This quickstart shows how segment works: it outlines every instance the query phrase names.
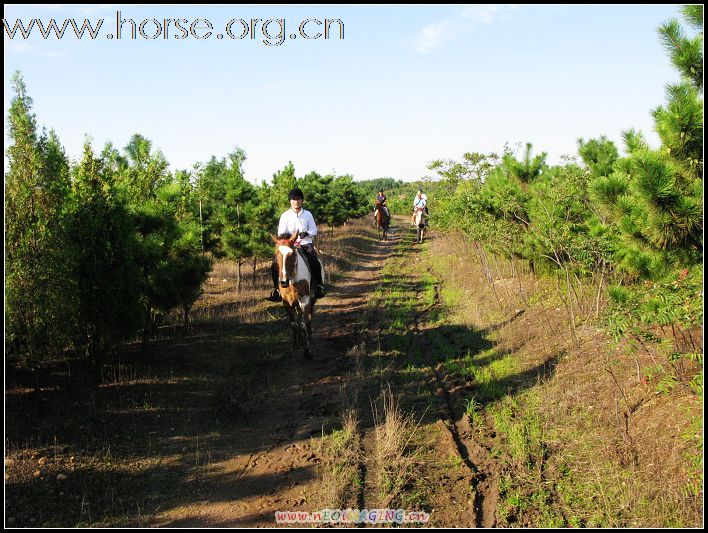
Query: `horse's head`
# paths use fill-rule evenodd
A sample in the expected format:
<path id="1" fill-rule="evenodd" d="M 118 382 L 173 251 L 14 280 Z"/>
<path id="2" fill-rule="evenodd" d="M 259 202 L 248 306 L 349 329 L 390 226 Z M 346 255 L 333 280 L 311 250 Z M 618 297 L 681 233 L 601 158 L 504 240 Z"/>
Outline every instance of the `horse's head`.
<path id="1" fill-rule="evenodd" d="M 378 197 L 375 201 L 375 204 L 377 208 L 380 208 L 382 206 L 382 202 Z"/>
<path id="2" fill-rule="evenodd" d="M 295 250 L 295 243 L 298 236 L 297 230 L 290 238 L 281 239 L 271 236 L 275 244 L 275 251 L 279 274 L 279 280 L 281 288 L 287 288 L 294 279 L 297 271 L 297 258 Z"/>

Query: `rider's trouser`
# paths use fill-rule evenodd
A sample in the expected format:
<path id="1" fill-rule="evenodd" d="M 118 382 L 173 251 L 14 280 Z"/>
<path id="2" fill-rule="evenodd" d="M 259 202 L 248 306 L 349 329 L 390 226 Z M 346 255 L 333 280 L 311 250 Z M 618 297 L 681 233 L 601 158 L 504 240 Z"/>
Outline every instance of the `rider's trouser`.
<path id="1" fill-rule="evenodd" d="M 301 244 L 300 249 L 304 254 L 307 259 L 310 271 L 313 288 L 323 284 L 322 275 L 322 268 L 313 244 Z M 271 267 L 271 271 L 274 288 L 279 291 L 279 274 L 277 261 L 274 257 Z"/>

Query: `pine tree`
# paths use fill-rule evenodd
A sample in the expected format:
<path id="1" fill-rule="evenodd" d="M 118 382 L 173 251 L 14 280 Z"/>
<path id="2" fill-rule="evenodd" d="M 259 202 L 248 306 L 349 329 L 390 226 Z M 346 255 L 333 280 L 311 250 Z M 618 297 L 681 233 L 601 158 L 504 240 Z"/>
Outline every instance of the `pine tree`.
<path id="1" fill-rule="evenodd" d="M 206 164 L 200 163 L 195 165 L 196 176 L 195 189 L 195 195 L 198 206 L 200 223 L 202 231 L 202 248 L 204 252 L 211 252 L 214 257 L 222 257 L 226 254 L 222 251 L 221 235 L 221 224 L 217 214 L 218 207 L 225 195 L 222 176 L 227 171 L 227 163 L 225 159 L 218 160 L 214 155 Z"/>
<path id="2" fill-rule="evenodd" d="M 167 162 L 160 150 L 154 151 L 150 140 L 139 134 L 134 134 L 124 149 L 125 156 L 116 158 L 119 170 L 118 181 L 126 197 L 131 200 L 147 200 L 155 197 L 157 191 L 164 183 L 167 178 Z"/>
<path id="3" fill-rule="evenodd" d="M 297 186 L 298 181 L 295 175 L 294 165 L 290 161 L 283 169 L 273 174 L 272 183 L 272 193 L 276 203 L 276 207 L 281 213 L 289 208 L 290 206 L 288 198 L 288 194 L 291 189 Z"/>
<path id="4" fill-rule="evenodd" d="M 253 255 L 253 269 L 252 273 L 254 286 L 256 282 L 256 264 L 258 260 L 270 259 L 273 254 L 273 248 L 270 236 L 277 231 L 278 218 L 280 213 L 276 212 L 275 199 L 272 194 L 272 190 L 264 181 L 260 187 L 256 188 L 255 195 L 252 202 L 247 206 L 248 210 L 246 215 L 249 222 L 249 247 Z"/>
<path id="5" fill-rule="evenodd" d="M 531 143 L 526 143 L 523 158 L 519 161 L 509 150 L 504 154 L 502 159 L 501 168 L 507 173 L 509 177 L 519 181 L 524 189 L 531 182 L 536 178 L 541 175 L 546 165 L 547 152 L 544 152 L 532 157 L 531 153 L 533 148 Z"/>
<path id="6" fill-rule="evenodd" d="M 586 142 L 582 137 L 578 141 L 578 152 L 594 177 L 607 176 L 612 172 L 612 167 L 619 156 L 619 152 L 613 142 L 609 140 L 604 135 L 597 139 L 591 139 Z"/>
<path id="7" fill-rule="evenodd" d="M 180 221 L 181 199 L 173 198 L 173 193 L 182 194 L 180 186 L 174 187 L 174 178 L 167 171 L 167 163 L 160 150 L 153 150 L 151 141 L 136 133 L 131 139 L 121 156 L 107 146 L 103 153 L 107 167 L 116 173 L 117 188 L 131 215 L 136 238 L 134 257 L 139 273 L 139 287 L 143 318 L 143 346 L 147 346 L 150 336 L 155 330 L 162 316 L 176 306 L 181 306 L 186 315 L 191 305 L 198 295 L 201 283 L 209 269 L 208 261 L 201 257 L 201 232 L 196 221 Z"/>
<path id="8" fill-rule="evenodd" d="M 342 225 L 350 218 L 360 213 L 360 207 L 356 190 L 356 186 L 351 175 L 345 174 L 345 175 L 334 177 L 331 183 L 330 206 L 325 220 L 323 221 L 329 224 L 331 228 Z M 368 212 L 369 201 L 367 203 L 365 212 Z"/>
<path id="9" fill-rule="evenodd" d="M 75 170 L 73 186 L 73 203 L 70 217 L 72 238 L 76 255 L 75 270 L 78 292 L 78 305 L 77 320 L 79 336 L 78 347 L 95 372 L 99 364 L 113 353 L 117 343 L 135 333 L 140 323 L 139 285 L 138 270 L 134 257 L 135 243 L 132 220 L 117 193 L 111 172 L 106 172 L 100 160 L 95 158 L 88 139 L 84 145 L 84 157 Z"/>
<path id="10" fill-rule="evenodd" d="M 691 82 L 698 89 L 702 89 L 703 85 L 703 5 L 689 5 L 682 8 L 682 12 L 686 20 L 694 29 L 698 30 L 699 34 L 691 38 L 686 36 L 679 22 L 673 19 L 663 24 L 659 29 L 660 40 L 670 55 L 672 62 L 677 68 L 683 77 Z"/>
<path id="11" fill-rule="evenodd" d="M 332 186 L 333 176 L 322 176 L 313 170 L 298 181 L 298 186 L 303 191 L 305 199 L 304 203 L 304 207 L 312 213 L 315 220 L 318 225 L 326 224 L 331 225 L 335 215 L 335 210 L 343 208 L 342 204 L 336 206 L 337 202 L 333 194 Z"/>
<path id="12" fill-rule="evenodd" d="M 46 358 L 56 355 L 66 346 L 70 328 L 71 303 L 68 298 L 72 292 L 68 266 L 71 260 L 65 241 L 66 233 L 64 214 L 67 200 L 68 180 L 68 164 L 55 133 L 38 137 L 35 115 L 31 112 L 32 103 L 21 75 L 16 71 L 12 79 L 15 96 L 11 103 L 8 116 L 11 144 L 7 150 L 8 171 L 5 177 L 6 285 L 6 337 L 8 352 L 19 356 L 24 363 L 34 366 Z"/>
<path id="13" fill-rule="evenodd" d="M 220 221 L 222 246 L 226 256 L 237 264 L 237 290 L 241 290 L 242 278 L 242 265 L 255 254 L 251 247 L 252 235 L 251 226 L 254 221 L 249 219 L 252 204 L 256 198 L 255 187 L 244 178 L 243 164 L 246 158 L 245 152 L 238 147 L 228 155 L 228 164 L 223 176 L 224 197 L 217 200 L 216 218 Z"/>
<path id="14" fill-rule="evenodd" d="M 619 267 L 626 272 L 645 278 L 660 279 L 678 268 L 691 267 L 702 262 L 702 243 L 703 219 L 702 214 L 703 130 L 702 69 L 700 78 L 696 78 L 696 62 L 702 63 L 702 23 L 695 17 L 688 20 L 701 30 L 697 37 L 688 39 L 676 21 L 671 21 L 662 26 L 659 31 L 662 39 L 686 81 L 667 86 L 667 103 L 651 112 L 663 146 L 658 150 L 652 150 L 641 137 L 631 130 L 624 135 L 628 157 L 615 163 L 611 174 L 596 179 L 591 185 L 592 192 L 609 218 L 617 223 L 615 233 L 618 241 L 615 254 Z M 695 14 L 695 10 L 689 9 L 688 14 Z"/>

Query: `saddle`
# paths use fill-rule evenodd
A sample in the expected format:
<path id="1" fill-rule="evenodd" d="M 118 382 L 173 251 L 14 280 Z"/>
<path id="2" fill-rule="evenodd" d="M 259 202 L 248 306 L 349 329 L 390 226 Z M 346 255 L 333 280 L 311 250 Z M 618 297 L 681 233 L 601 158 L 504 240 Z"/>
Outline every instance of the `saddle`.
<path id="1" fill-rule="evenodd" d="M 390 214 L 387 207 L 385 206 L 379 206 L 377 205 L 376 209 L 377 211 L 381 211 L 384 222 L 389 223 L 390 221 Z"/>
<path id="2" fill-rule="evenodd" d="M 301 248 L 296 248 L 299 258 L 306 266 L 310 275 L 311 281 L 313 277 L 312 273 L 313 269 L 320 268 L 322 273 L 323 280 L 324 282 L 324 267 L 319 259 L 304 252 Z"/>

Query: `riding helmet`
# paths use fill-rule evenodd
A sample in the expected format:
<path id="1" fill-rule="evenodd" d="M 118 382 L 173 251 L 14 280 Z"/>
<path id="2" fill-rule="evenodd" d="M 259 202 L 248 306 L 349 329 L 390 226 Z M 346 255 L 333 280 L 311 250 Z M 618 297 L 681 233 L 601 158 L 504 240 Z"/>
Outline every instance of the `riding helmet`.
<path id="1" fill-rule="evenodd" d="M 302 191 L 298 188 L 296 187 L 291 190 L 290 191 L 288 196 L 289 200 L 297 199 L 302 200 L 304 200 L 304 195 Z"/>

